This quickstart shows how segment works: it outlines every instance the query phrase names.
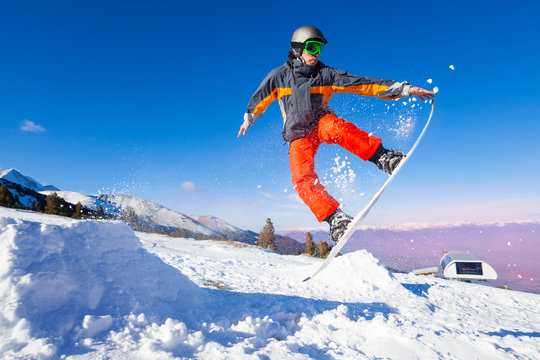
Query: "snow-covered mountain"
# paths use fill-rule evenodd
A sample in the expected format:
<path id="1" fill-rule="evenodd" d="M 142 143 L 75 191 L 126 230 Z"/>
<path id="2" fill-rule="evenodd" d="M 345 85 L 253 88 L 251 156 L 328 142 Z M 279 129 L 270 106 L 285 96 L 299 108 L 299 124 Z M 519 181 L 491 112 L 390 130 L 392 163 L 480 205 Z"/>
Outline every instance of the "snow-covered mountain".
<path id="1" fill-rule="evenodd" d="M 303 256 L 284 256 L 252 246 L 239 247 L 213 241 L 199 241 L 145 233 L 134 233 L 126 224 L 116 221 L 77 220 L 0 207 L 0 358 L 13 359 L 283 359 L 537 359 L 540 352 L 540 295 L 434 278 L 389 273 L 367 250 L 358 251 L 336 258 L 326 270 L 305 284 L 302 280 L 320 265 L 320 259 Z"/>
<path id="2" fill-rule="evenodd" d="M 11 169 L 1 172 L 0 185 L 6 185 L 11 193 L 18 198 L 22 205 L 26 207 L 32 207 L 32 204 L 38 200 L 43 201 L 43 197 L 55 193 L 67 202 L 74 205 L 80 202 L 85 207 L 96 212 L 100 206 L 105 213 L 126 220 L 125 215 L 129 212 L 129 224 L 134 228 L 140 231 L 160 232 L 185 236 L 198 237 L 204 236 L 211 237 L 219 237 L 243 242 L 254 245 L 258 237 L 256 233 L 241 229 L 213 216 L 197 216 L 184 214 L 167 208 L 154 202 L 128 195 L 111 195 L 107 194 L 95 195 L 88 195 L 77 192 L 59 190 L 53 186 L 44 186 L 33 179 L 15 170 Z M 284 253 L 297 253 L 301 245 L 291 239 L 279 237 L 278 250 Z"/>
<path id="3" fill-rule="evenodd" d="M 8 169 L 0 172 L 0 178 L 4 179 L 22 186 L 25 188 L 38 192 L 43 191 L 57 191 L 60 190 L 51 185 L 45 186 L 30 177 L 26 176 L 22 174 L 18 171 L 14 169 Z"/>
<path id="4" fill-rule="evenodd" d="M 226 234 L 235 234 L 244 231 L 214 216 L 208 215 L 199 216 L 195 215 L 189 215 L 192 219 L 203 225 L 207 228 L 212 230 L 217 233 Z"/>
<path id="5" fill-rule="evenodd" d="M 150 225 L 167 227 L 173 229 L 185 229 L 195 234 L 202 234 L 206 235 L 215 234 L 215 232 L 194 220 L 190 217 L 179 212 L 169 209 L 154 202 L 129 195 L 102 195 L 98 198 L 115 207 L 125 212 L 130 208 L 136 215 L 138 220 Z"/>

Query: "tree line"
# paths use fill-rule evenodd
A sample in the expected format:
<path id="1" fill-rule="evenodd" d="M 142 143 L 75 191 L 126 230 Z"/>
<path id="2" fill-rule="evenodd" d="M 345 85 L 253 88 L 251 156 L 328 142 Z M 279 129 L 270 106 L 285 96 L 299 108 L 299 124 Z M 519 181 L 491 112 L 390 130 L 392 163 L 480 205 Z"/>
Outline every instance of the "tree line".
<path id="1" fill-rule="evenodd" d="M 101 219 L 111 218 L 111 216 L 107 215 L 101 206 L 96 210 L 89 209 L 83 206 L 80 202 L 75 205 L 67 202 L 56 193 L 54 192 L 48 195 L 44 195 L 21 187 L 13 186 L 20 193 L 24 195 L 30 196 L 36 199 L 31 206 L 26 206 L 22 205 L 19 196 L 13 195 L 5 185 L 0 185 L 0 206 L 18 209 L 30 210 L 43 213 L 80 219 L 84 218 Z"/>
<path id="2" fill-rule="evenodd" d="M 324 241 L 319 241 L 316 245 L 314 241 L 311 233 L 307 232 L 305 240 L 305 250 L 300 254 L 303 254 L 314 257 L 326 258 L 330 252 L 332 250 L 333 246 Z M 265 225 L 259 234 L 258 238 L 257 245 L 263 248 L 272 250 L 276 252 L 275 235 L 275 230 L 271 219 L 267 218 Z"/>

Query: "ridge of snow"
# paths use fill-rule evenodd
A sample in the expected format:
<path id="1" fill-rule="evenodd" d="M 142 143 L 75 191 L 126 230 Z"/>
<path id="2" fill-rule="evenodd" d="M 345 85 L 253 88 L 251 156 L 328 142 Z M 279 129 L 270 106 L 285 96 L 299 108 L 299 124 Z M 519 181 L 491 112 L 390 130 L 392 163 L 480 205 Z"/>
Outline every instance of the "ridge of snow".
<path id="1" fill-rule="evenodd" d="M 75 337 L 90 337 L 109 329 L 113 322 L 110 314 L 127 315 L 133 312 L 144 313 L 152 321 L 165 321 L 164 313 L 181 315 L 178 308 L 190 309 L 192 305 L 204 303 L 204 291 L 154 255 L 142 250 L 140 241 L 125 223 L 87 220 L 75 220 L 54 216 L 26 214 L 7 216 L 0 211 L 0 283 L 3 290 L 0 296 L 1 311 L 0 318 L 0 354 L 31 354 L 48 357 L 56 353 L 59 345 L 54 342 L 55 338 L 76 334 Z"/>

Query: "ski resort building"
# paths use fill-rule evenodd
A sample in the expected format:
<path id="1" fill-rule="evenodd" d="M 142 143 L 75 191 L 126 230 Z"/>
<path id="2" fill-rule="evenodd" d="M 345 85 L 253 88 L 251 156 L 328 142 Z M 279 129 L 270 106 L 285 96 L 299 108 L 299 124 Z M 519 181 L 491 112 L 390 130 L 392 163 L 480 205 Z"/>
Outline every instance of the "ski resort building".
<path id="1" fill-rule="evenodd" d="M 439 268 L 437 267 L 426 267 L 428 268 L 415 269 L 411 272 L 415 275 L 430 276 L 431 276 L 435 277 L 437 272 Z"/>
<path id="2" fill-rule="evenodd" d="M 467 281 L 470 280 L 492 280 L 497 279 L 497 274 L 493 267 L 484 261 L 476 258 L 469 252 L 454 251 L 445 252 L 441 260 L 441 266 L 443 274 L 446 278 L 463 280 Z"/>

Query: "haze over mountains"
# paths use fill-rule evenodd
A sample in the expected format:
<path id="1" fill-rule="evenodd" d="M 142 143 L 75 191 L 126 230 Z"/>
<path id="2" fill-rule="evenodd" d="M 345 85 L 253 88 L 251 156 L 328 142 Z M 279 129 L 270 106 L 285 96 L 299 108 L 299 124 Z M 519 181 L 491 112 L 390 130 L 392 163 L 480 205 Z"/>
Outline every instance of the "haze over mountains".
<path id="1" fill-rule="evenodd" d="M 345 252 L 366 249 L 388 267 L 402 271 L 411 271 L 419 268 L 439 266 L 444 251 L 469 251 L 478 258 L 487 262 L 494 267 L 498 274 L 498 280 L 488 282 L 493 285 L 507 285 L 510 289 L 540 293 L 540 263 L 537 258 L 540 251 L 540 221 L 528 221 L 526 222 L 476 224 L 472 223 L 433 225 L 424 225 L 361 227 L 353 236 L 344 249 Z M 292 230 L 280 233 L 298 240 L 305 237 L 305 231 Z M 315 241 L 328 238 L 328 232 L 314 229 L 311 233 Z"/>

